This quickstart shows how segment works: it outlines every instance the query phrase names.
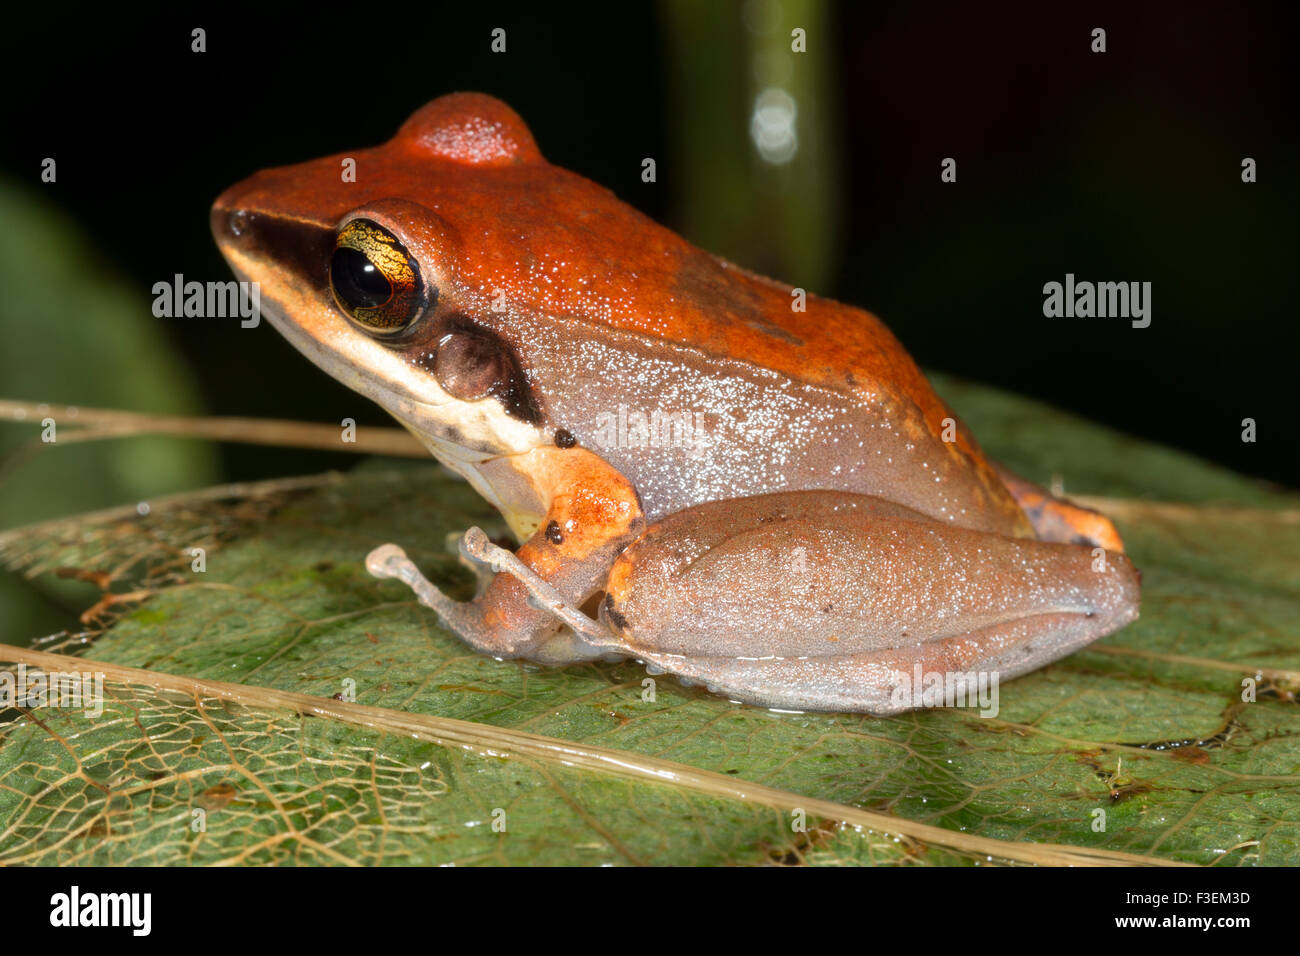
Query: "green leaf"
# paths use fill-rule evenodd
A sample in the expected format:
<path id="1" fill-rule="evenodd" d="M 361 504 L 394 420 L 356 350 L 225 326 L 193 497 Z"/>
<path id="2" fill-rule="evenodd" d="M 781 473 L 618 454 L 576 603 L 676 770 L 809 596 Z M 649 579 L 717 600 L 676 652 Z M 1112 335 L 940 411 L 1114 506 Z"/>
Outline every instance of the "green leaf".
<path id="1" fill-rule="evenodd" d="M 109 699 L 101 718 L 50 706 L 10 712 L 0 731 L 0 862 L 299 862 L 728 863 L 1180 862 L 1235 865 L 1300 863 L 1300 714 L 1294 696 L 1300 681 L 1300 513 L 1294 499 L 1173 452 L 1142 445 L 1049 409 L 983 389 L 942 381 L 943 390 L 991 452 L 1037 481 L 1060 475 L 1070 492 L 1127 496 L 1108 504 L 1145 579 L 1141 620 L 1062 662 L 1002 686 L 998 716 L 938 709 L 891 718 L 777 713 L 732 703 L 660 677 L 653 699 L 643 698 L 644 668 L 632 662 L 552 669 L 478 656 L 450 636 L 398 584 L 370 579 L 361 562 L 375 544 L 397 540 L 435 582 L 464 597 L 472 587 L 446 540 L 475 522 L 494 534 L 501 521 L 471 490 L 435 467 L 371 471 L 157 502 L 147 518 L 125 509 L 0 537 L 0 556 L 35 575 L 66 567 L 108 573 L 112 592 L 148 591 L 148 601 L 102 605 L 126 612 L 93 638 L 59 637 L 41 645 L 81 653 L 78 669 L 104 671 Z M 35 665 L 50 659 L 12 647 L 0 655 Z M 190 546 L 206 548 L 207 571 L 190 571 Z M 207 832 L 192 832 L 193 809 L 206 810 Z M 357 704 L 333 700 L 355 684 Z M 505 831 L 493 830 L 494 811 L 504 811 Z"/>

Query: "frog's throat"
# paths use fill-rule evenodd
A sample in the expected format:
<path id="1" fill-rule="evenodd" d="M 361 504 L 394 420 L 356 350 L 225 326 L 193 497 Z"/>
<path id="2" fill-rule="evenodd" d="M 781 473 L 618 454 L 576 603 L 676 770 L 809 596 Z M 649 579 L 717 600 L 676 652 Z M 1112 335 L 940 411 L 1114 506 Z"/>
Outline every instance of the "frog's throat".
<path id="1" fill-rule="evenodd" d="M 537 531 L 544 519 L 544 507 L 543 502 L 518 500 L 514 495 L 501 494 L 479 467 L 487 462 L 520 457 L 516 455 L 491 457 L 422 432 L 400 418 L 396 418 L 440 463 L 462 477 L 493 507 L 500 512 L 518 541 L 524 542 Z"/>
<path id="2" fill-rule="evenodd" d="M 440 463 L 467 480 L 482 497 L 502 514 L 514 535 L 521 541 L 531 536 L 541 523 L 542 515 L 534 506 L 501 494 L 479 469 L 488 461 L 514 458 L 549 443 L 539 429 L 512 418 L 494 397 L 466 403 L 442 392 L 430 375 L 418 383 L 424 393 L 418 397 L 392 385 L 383 375 L 371 375 L 363 359 L 341 362 L 290 322 L 280 324 L 271 316 L 272 324 L 314 363 L 354 391 L 375 401 L 405 427 Z M 442 401 L 430 400 L 429 393 L 440 394 Z M 410 367 L 397 360 L 405 370 Z"/>
<path id="3" fill-rule="evenodd" d="M 516 501 L 514 495 L 501 494 L 484 476 L 479 467 L 489 461 L 514 458 L 552 442 L 544 430 L 511 416 L 497 399 L 490 397 L 473 401 L 458 400 L 444 391 L 431 374 L 408 363 L 399 355 L 358 330 L 344 319 L 286 288 L 282 293 L 292 299 L 309 326 L 287 316 L 292 311 L 271 294 L 261 297 L 262 314 L 295 349 L 342 384 L 382 406 L 446 467 L 465 478 L 477 492 L 503 515 L 513 533 L 523 541 L 538 529 L 542 517 L 533 502 Z M 260 270 L 236 250 L 222 249 L 239 279 L 248 281 Z"/>

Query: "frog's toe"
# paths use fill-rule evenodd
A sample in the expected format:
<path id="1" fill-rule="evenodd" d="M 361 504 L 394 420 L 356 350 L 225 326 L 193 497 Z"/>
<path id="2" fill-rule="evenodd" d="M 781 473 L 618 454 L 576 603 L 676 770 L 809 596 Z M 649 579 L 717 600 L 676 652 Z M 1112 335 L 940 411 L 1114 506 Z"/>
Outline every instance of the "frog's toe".
<path id="1" fill-rule="evenodd" d="M 1124 552 L 1123 542 L 1113 523 L 1104 514 L 1052 494 L 996 463 L 995 470 L 1028 518 L 1039 540 L 1104 548 L 1111 551 Z"/>

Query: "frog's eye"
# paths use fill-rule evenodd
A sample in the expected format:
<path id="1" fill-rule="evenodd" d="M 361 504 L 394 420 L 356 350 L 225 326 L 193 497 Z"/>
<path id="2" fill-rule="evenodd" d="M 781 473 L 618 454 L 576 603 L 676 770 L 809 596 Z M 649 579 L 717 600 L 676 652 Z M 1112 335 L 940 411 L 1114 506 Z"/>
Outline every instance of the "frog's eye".
<path id="1" fill-rule="evenodd" d="M 330 285 L 339 307 L 353 320 L 368 332 L 379 335 L 392 335 L 407 330 L 425 309 L 427 299 L 436 294 L 436 289 L 430 289 L 428 296 L 417 262 L 394 235 L 373 221 L 353 218 L 339 230 L 330 263 Z"/>

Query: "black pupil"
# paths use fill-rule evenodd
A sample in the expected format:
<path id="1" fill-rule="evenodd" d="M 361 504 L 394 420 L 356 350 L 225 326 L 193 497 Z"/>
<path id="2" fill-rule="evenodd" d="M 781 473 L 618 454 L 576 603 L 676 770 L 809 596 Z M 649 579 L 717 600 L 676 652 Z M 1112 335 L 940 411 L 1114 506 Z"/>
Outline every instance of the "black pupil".
<path id="1" fill-rule="evenodd" d="M 375 308 L 387 302 L 392 294 L 391 285 L 380 270 L 362 253 L 353 248 L 341 247 L 334 251 L 331 261 L 331 275 L 336 293 L 353 309 Z"/>

